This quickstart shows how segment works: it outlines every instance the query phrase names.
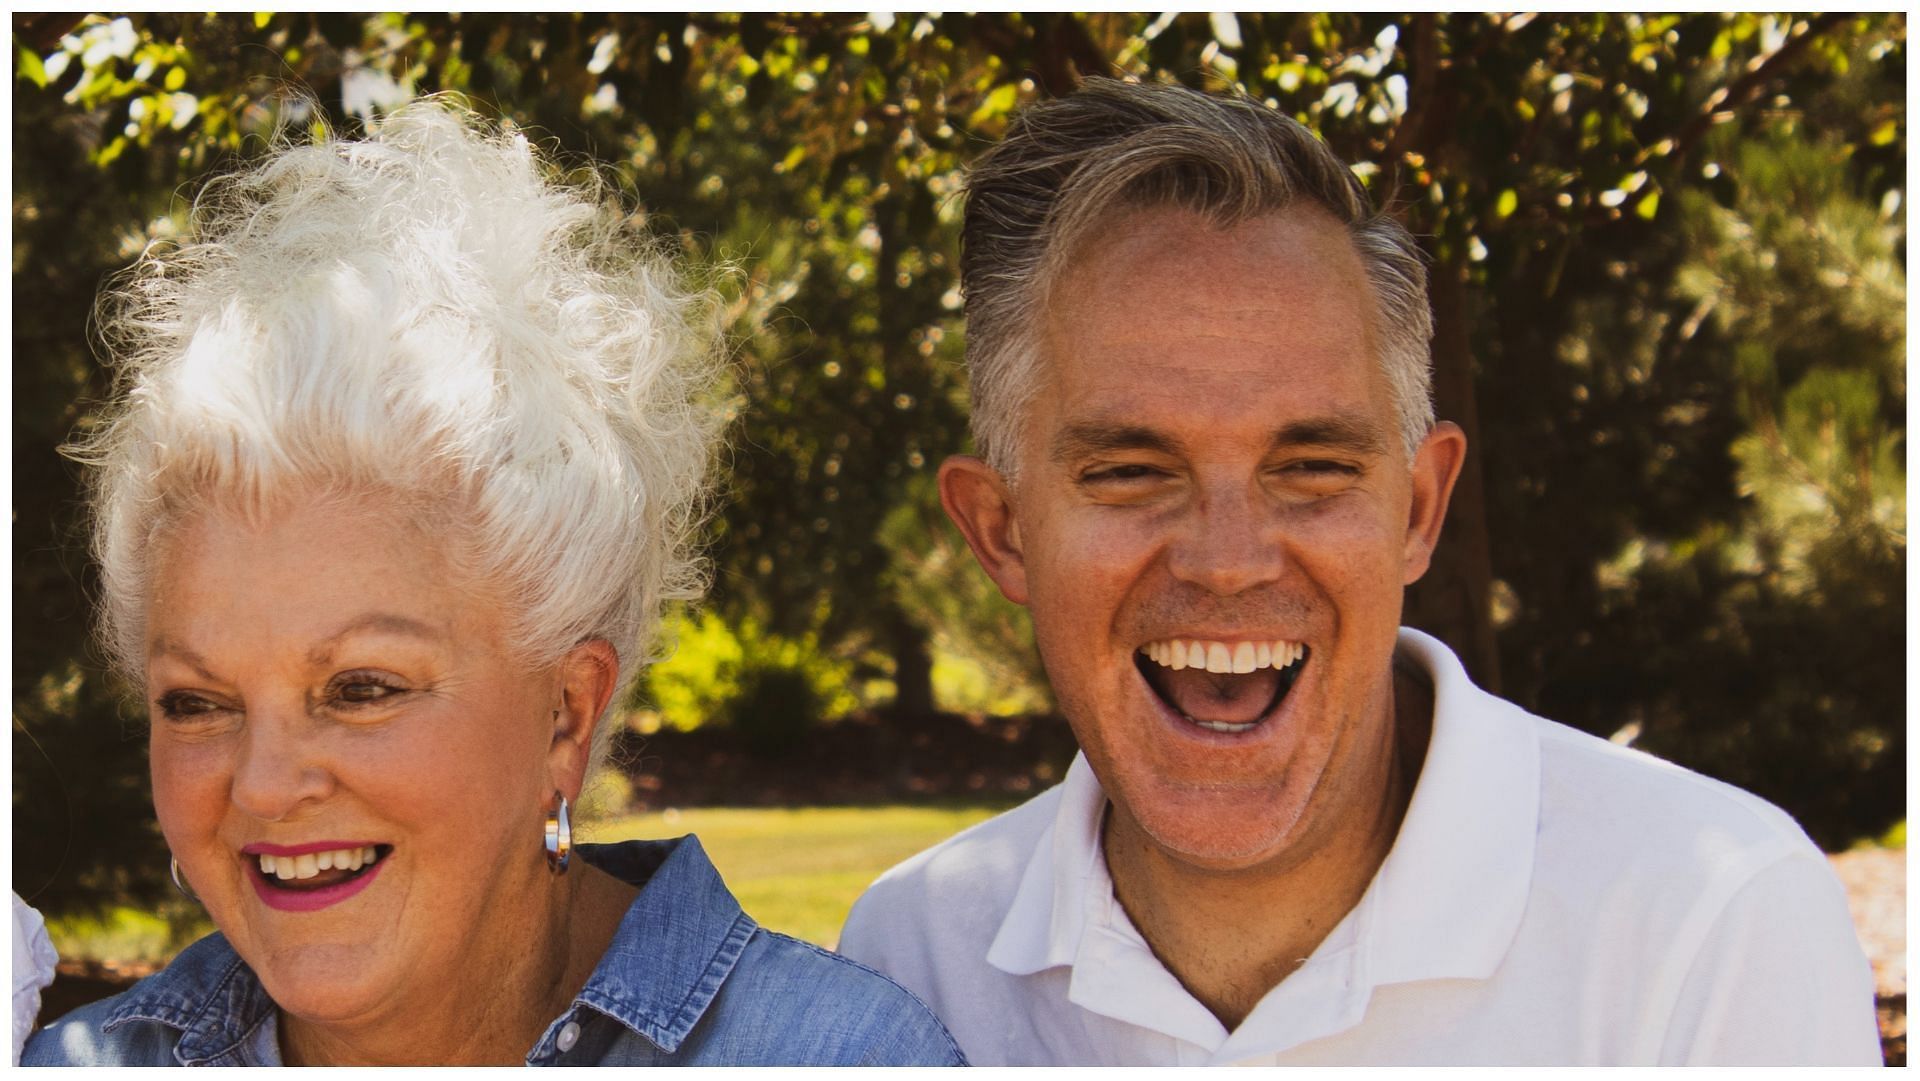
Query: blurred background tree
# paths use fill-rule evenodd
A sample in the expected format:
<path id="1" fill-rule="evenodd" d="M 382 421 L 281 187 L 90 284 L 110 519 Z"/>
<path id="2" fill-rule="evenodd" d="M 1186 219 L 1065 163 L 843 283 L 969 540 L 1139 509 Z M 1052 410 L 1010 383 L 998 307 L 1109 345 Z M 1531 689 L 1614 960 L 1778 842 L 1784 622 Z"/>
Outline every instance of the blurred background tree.
<path id="1" fill-rule="evenodd" d="M 966 444 L 955 198 L 965 166 L 1022 104 L 1103 74 L 1246 92 L 1313 125 L 1423 240 L 1432 258 L 1438 412 L 1467 428 L 1473 449 L 1432 573 L 1409 593 L 1407 621 L 1452 643 L 1479 681 L 1532 709 L 1744 785 L 1787 807 L 1828 847 L 1880 832 L 1905 812 L 1905 19 L 1903 15 L 1106 14 L 1102 15 L 184 14 L 14 16 L 14 887 L 50 911 L 157 896 L 166 860 L 150 822 L 139 709 L 121 706 L 86 636 L 94 579 L 79 527 L 79 473 L 56 454 L 111 386 L 88 344 L 87 311 L 105 277 L 181 226 L 201 177 L 265 148 L 279 126 L 352 125 L 417 95 L 452 90 L 616 181 L 725 296 L 739 363 L 728 407 L 738 418 L 711 549 L 718 574 L 709 613 L 677 617 L 682 649 L 640 691 L 638 726 L 754 725 L 768 753 L 847 712 L 913 725 L 944 712 L 1045 712 L 1049 702 L 1023 617 L 988 586 L 938 511 L 931 470 Z"/>

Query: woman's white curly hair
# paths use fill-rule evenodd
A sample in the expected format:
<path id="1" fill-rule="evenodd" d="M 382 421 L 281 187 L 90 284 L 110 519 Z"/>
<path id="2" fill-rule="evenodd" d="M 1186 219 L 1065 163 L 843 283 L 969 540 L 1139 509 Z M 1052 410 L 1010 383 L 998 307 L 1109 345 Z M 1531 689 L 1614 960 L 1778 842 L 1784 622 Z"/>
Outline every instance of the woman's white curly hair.
<path id="1" fill-rule="evenodd" d="M 719 369 L 710 297 L 687 290 L 655 247 L 640 238 L 598 174 L 562 181 L 522 135 L 487 124 L 459 106 L 429 99 L 391 113 L 364 139 L 281 148 L 253 167 L 211 183 L 196 201 L 189 239 L 149 250 L 101 299 L 97 325 L 120 386 L 100 426 L 69 453 L 92 466 L 93 543 L 103 574 L 102 636 L 115 662 L 137 687 L 142 683 L 153 541 L 184 516 L 214 503 L 260 514 L 288 494 L 375 493 L 444 528 L 450 560 L 513 613 L 512 645 L 532 666 L 554 662 L 580 642 L 604 637 L 618 650 L 622 688 L 651 656 L 665 601 L 697 596 L 705 582 L 690 538 L 702 516 L 717 425 L 709 396 Z"/>

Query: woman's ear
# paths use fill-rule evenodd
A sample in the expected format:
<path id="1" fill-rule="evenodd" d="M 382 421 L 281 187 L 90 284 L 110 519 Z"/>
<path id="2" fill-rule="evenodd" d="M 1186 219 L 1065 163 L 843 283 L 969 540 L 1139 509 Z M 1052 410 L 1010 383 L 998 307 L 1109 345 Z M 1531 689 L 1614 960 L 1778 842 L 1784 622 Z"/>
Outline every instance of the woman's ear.
<path id="1" fill-rule="evenodd" d="M 552 715 L 553 729 L 549 753 L 550 784 L 572 801 L 577 801 L 591 757 L 594 731 L 616 689 L 618 677 L 618 653 L 606 639 L 591 639 L 575 647 L 561 660 L 559 698 Z"/>
<path id="2" fill-rule="evenodd" d="M 996 470 L 977 457 L 960 455 L 948 458 L 939 469 L 938 480 L 942 506 L 962 534 L 979 563 L 1008 600 L 1025 606 L 1028 596 L 1023 550 L 1010 487 Z"/>

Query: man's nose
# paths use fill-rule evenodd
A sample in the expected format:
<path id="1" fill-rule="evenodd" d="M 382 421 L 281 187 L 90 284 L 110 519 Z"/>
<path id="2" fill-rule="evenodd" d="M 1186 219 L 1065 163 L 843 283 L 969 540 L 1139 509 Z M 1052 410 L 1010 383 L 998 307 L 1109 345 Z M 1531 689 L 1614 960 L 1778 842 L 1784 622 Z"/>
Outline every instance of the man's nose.
<path id="1" fill-rule="evenodd" d="M 319 727 L 300 705 L 289 705 L 250 709 L 245 720 L 246 726 L 232 779 L 230 798 L 236 809 L 260 821 L 280 821 L 298 817 L 303 810 L 322 802 L 334 787 L 333 773 L 325 761 Z"/>
<path id="2" fill-rule="evenodd" d="M 1179 579 L 1198 585 L 1217 595 L 1226 596 L 1271 583 L 1281 575 L 1283 559 L 1278 519 L 1257 493 L 1250 493 L 1233 486 L 1205 489 L 1188 514 L 1169 556 L 1170 571 Z"/>

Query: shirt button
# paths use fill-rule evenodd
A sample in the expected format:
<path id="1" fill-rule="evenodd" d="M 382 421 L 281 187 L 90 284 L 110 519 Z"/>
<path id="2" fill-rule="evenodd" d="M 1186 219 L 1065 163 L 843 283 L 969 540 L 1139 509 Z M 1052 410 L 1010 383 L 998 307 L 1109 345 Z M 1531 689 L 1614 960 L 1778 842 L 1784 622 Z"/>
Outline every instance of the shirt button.
<path id="1" fill-rule="evenodd" d="M 575 1022 L 569 1021 L 562 1028 L 556 1037 L 556 1045 L 559 1051 L 563 1053 L 570 1051 L 576 1044 L 580 1034 L 580 1026 Z"/>

